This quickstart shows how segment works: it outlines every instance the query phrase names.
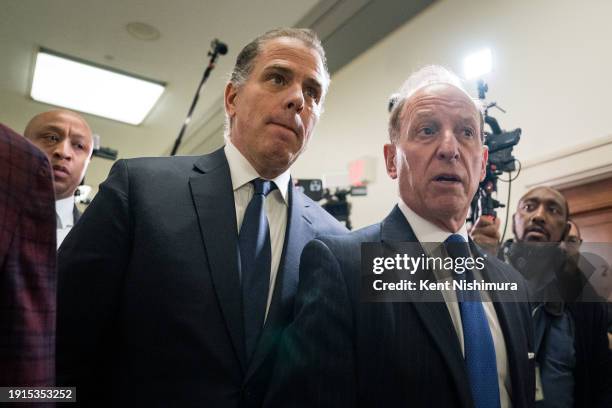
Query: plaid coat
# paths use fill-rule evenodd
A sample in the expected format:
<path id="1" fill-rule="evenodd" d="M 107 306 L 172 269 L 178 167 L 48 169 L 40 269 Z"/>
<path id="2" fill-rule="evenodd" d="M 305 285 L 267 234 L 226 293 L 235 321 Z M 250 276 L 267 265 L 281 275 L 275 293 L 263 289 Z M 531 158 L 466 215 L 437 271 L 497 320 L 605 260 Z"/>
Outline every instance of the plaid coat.
<path id="1" fill-rule="evenodd" d="M 50 386 L 54 384 L 56 293 L 56 222 L 54 193 L 50 166 L 46 156 L 27 140 L 0 123 L 0 386 Z"/>

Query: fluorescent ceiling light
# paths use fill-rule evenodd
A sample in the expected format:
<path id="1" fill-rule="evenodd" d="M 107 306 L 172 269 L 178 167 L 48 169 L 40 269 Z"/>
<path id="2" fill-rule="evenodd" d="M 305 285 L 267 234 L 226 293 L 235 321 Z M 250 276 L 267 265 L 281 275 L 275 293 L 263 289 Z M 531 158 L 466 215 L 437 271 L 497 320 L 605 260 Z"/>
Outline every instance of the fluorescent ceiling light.
<path id="1" fill-rule="evenodd" d="M 35 100 L 135 125 L 140 124 L 151 110 L 163 92 L 165 86 L 158 83 L 72 59 L 42 49 L 38 52 L 31 90 L 31 97 Z"/>
<path id="2" fill-rule="evenodd" d="M 487 48 L 474 53 L 467 56 L 464 60 L 464 72 L 466 79 L 473 79 L 484 75 L 492 71 L 492 57 L 491 50 Z"/>

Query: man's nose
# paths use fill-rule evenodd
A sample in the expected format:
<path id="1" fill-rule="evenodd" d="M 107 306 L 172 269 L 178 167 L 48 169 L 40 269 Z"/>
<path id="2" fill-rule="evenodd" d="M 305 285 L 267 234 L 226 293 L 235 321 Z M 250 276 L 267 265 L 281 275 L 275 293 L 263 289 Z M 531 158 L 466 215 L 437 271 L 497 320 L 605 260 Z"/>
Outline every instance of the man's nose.
<path id="1" fill-rule="evenodd" d="M 299 114 L 303 110 L 305 101 L 303 91 L 301 84 L 296 83 L 288 88 L 288 92 L 287 97 L 285 104 L 286 108 L 295 110 Z"/>
<path id="2" fill-rule="evenodd" d="M 53 152 L 54 156 L 55 156 L 60 159 L 69 160 L 72 158 L 72 147 L 71 143 L 69 139 L 64 139 L 56 144 L 56 145 Z"/>
<path id="3" fill-rule="evenodd" d="M 438 147 L 437 156 L 439 159 L 448 161 L 455 160 L 459 159 L 459 144 L 453 130 L 451 129 L 442 129 L 440 142 Z"/>
<path id="4" fill-rule="evenodd" d="M 532 217 L 532 221 L 535 223 L 541 224 L 545 223 L 546 219 L 545 218 L 546 214 L 545 210 L 544 205 L 539 205 L 534 212 Z"/>

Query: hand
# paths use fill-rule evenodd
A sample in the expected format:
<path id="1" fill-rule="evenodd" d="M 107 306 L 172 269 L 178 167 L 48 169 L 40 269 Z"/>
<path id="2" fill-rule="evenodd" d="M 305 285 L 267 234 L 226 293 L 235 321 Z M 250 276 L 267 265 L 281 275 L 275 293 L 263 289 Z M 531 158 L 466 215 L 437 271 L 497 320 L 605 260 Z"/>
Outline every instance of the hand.
<path id="1" fill-rule="evenodd" d="M 559 245 L 564 251 L 567 255 L 568 257 L 573 259 L 577 262 L 580 253 L 579 252 L 580 248 L 581 240 L 577 242 L 569 242 L 565 240 L 562 240 Z"/>
<path id="2" fill-rule="evenodd" d="M 486 216 L 481 216 L 471 228 L 468 232 L 472 239 L 487 252 L 495 257 L 499 249 L 500 241 L 500 220 L 498 217 Z"/>

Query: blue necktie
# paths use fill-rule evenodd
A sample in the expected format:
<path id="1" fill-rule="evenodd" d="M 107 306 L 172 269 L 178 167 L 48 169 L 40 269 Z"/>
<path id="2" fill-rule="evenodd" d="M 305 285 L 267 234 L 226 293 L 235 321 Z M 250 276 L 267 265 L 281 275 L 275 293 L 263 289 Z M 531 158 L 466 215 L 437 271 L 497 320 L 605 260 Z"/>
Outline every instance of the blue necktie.
<path id="1" fill-rule="evenodd" d="M 247 359 L 250 359 L 256 347 L 264 322 L 269 288 L 271 261 L 271 247 L 268 221 L 265 210 L 265 198 L 275 187 L 272 182 L 257 178 L 252 181 L 254 188 L 254 194 L 246 209 L 238 239 L 240 252 L 242 296 L 243 304 L 243 320 L 245 332 L 245 342 Z"/>
<path id="2" fill-rule="evenodd" d="M 463 329 L 465 360 L 475 408 L 495 408 L 500 407 L 500 399 L 495 350 L 492 336 L 481 300 L 479 291 L 469 291 L 457 290 L 457 297 L 459 304 Z M 470 258 L 469 247 L 461 235 L 453 234 L 444 242 L 448 253 L 452 258 Z M 461 280 L 473 281 L 473 274 L 471 270 L 466 270 L 465 274 L 455 274 L 454 279 Z"/>

